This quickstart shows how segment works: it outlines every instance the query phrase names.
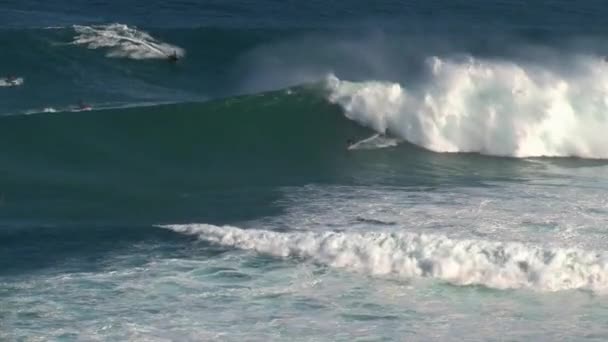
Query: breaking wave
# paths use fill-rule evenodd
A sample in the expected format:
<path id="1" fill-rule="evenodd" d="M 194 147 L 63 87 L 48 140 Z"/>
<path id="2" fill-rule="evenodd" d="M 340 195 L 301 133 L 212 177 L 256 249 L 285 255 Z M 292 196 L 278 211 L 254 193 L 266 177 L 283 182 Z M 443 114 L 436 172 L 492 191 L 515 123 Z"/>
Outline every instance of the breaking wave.
<path id="1" fill-rule="evenodd" d="M 582 56 L 568 73 L 537 66 L 526 65 L 508 61 L 493 61 L 471 58 L 461 61 L 432 57 L 427 60 L 428 76 L 424 81 L 407 84 L 379 81 L 355 82 L 344 81 L 333 75 L 327 76 L 328 100 L 342 107 L 347 117 L 380 133 L 390 133 L 427 149 L 438 152 L 476 152 L 490 155 L 520 157 L 559 157 L 608 158 L 608 89 L 608 65 L 603 59 Z"/>
<path id="2" fill-rule="evenodd" d="M 576 289 L 604 291 L 608 288 L 608 254 L 574 249 L 536 247 L 518 243 L 491 242 L 480 240 L 454 240 L 441 235 L 371 232 L 364 233 L 310 232 L 289 232 L 285 233 L 262 230 L 244 229 L 228 226 L 221 227 L 207 224 L 162 226 L 176 232 L 197 236 L 203 240 L 222 245 L 279 257 L 293 257 L 306 258 L 332 267 L 343 268 L 376 276 L 395 276 L 401 278 L 427 277 L 439 279 L 455 285 L 479 285 L 500 289 L 527 288 L 542 291 L 554 291 Z"/>
<path id="3" fill-rule="evenodd" d="M 179 57 L 184 56 L 185 50 L 179 47 L 161 41 L 144 32 L 123 24 L 113 23 L 115 24 L 92 26 L 83 26 L 75 25 L 74 28 L 77 34 L 74 38 L 73 44 L 80 45 L 84 45 L 91 49 L 106 48 L 109 50 L 107 57 L 119 57 L 135 59 L 165 59 L 175 53 Z"/>

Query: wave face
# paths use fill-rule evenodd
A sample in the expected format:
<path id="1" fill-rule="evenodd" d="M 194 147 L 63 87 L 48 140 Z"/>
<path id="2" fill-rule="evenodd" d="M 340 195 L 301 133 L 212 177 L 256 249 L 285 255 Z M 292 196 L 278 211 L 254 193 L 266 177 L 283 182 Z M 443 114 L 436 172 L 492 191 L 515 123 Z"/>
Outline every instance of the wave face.
<path id="1" fill-rule="evenodd" d="M 544 156 L 557 157 L 608 158 L 608 141 L 604 132 L 608 131 L 608 120 L 605 115 L 608 111 L 608 64 L 601 59 L 582 58 L 573 72 L 559 73 L 537 66 L 507 62 L 481 60 L 471 58 L 463 62 L 433 57 L 427 61 L 429 76 L 422 84 L 404 84 L 378 81 L 364 82 L 353 82 L 343 81 L 334 76 L 328 77 L 329 100 L 342 106 L 346 116 L 381 133 L 389 132 L 417 145 L 436 152 L 477 152 L 490 155 L 520 157 L 535 157 Z"/>
<path id="2" fill-rule="evenodd" d="M 52 205 L 35 204 L 39 219 L 64 221 L 66 213 L 74 220 L 92 220 L 108 217 L 119 222 L 141 219 L 149 223 L 168 220 L 192 220 L 196 222 L 216 222 L 231 216 L 219 209 L 225 204 L 215 198 L 228 189 L 242 187 L 244 206 L 248 189 L 299 186 L 312 183 L 430 187 L 474 186 L 488 187 L 488 182 L 536 178 L 545 166 L 523 160 L 515 162 L 508 159 L 486 159 L 478 156 L 434 154 L 388 136 L 381 136 L 347 118 L 352 113 L 326 100 L 327 92 L 322 86 L 312 85 L 285 90 L 197 103 L 96 110 L 84 112 L 57 112 L 56 108 L 46 108 L 41 114 L 0 117 L 0 172 L 0 188 L 13 199 L 4 203 L 2 215 L 18 222 L 28 221 L 27 200 L 20 193 L 38 192 L 41 199 L 55 199 Z M 147 212 L 142 197 L 166 210 Z M 197 210 L 200 205 L 187 199 L 197 193 L 207 210 Z M 58 200 L 80 203 L 72 208 L 60 205 Z M 106 206 L 104 201 L 123 202 L 124 206 Z M 244 207 L 242 217 L 249 217 L 252 212 Z M 552 161 L 568 165 L 576 161 Z M 587 166 L 602 166 L 589 161 Z M 91 176 L 99 172 L 103 177 Z"/>
<path id="3" fill-rule="evenodd" d="M 189 216 L 205 218 L 208 212 L 195 211 L 196 203 L 188 204 L 187 196 L 179 198 L 183 194 L 201 193 L 211 207 L 221 206 L 212 193 L 239 186 L 245 191 L 250 187 L 284 185 L 349 178 L 349 164 L 363 161 L 350 157 L 346 142 L 349 138 L 366 137 L 370 131 L 344 119 L 339 108 L 326 102 L 320 90 L 299 88 L 288 91 L 281 91 L 200 103 L 97 110 L 82 112 L 56 112 L 50 107 L 42 114 L 0 117 L 0 162 L 1 166 L 0 188 L 16 197 L 4 205 L 2 214 L 20 221 L 28 216 L 23 210 L 20 193 L 40 189 L 42 198 L 62 198 L 67 202 L 90 203 L 90 206 L 63 207 L 59 204 L 39 207 L 38 215 L 47 219 L 60 219 L 67 210 L 82 218 L 107 216 L 118 221 L 138 217 L 150 222 L 168 215 L 167 211 L 160 211 L 158 215 L 144 211 L 133 199 L 147 197 L 158 204 L 176 199 L 183 203 L 182 207 L 171 205 L 165 209 L 173 212 L 170 216 L 176 219 L 187 210 Z M 111 198 L 125 200 L 125 206 L 104 206 L 104 201 Z M 248 170 L 245 178 L 241 170 Z M 94 177 L 98 173 L 104 176 Z"/>
<path id="4" fill-rule="evenodd" d="M 572 249 L 556 249 L 533 247 L 517 243 L 500 243 L 476 240 L 454 240 L 438 235 L 423 235 L 403 233 L 339 233 L 329 232 L 319 233 L 303 232 L 283 233 L 252 229 L 248 230 L 227 226 L 200 225 L 173 225 L 164 227 L 177 232 L 197 236 L 201 239 L 225 246 L 248 250 L 279 257 L 305 258 L 334 267 L 344 268 L 377 276 L 394 276 L 403 278 L 430 277 L 458 285 L 481 285 L 498 289 L 523 288 L 545 291 L 554 291 L 574 289 L 584 289 L 602 291 L 608 290 L 608 254 Z"/>

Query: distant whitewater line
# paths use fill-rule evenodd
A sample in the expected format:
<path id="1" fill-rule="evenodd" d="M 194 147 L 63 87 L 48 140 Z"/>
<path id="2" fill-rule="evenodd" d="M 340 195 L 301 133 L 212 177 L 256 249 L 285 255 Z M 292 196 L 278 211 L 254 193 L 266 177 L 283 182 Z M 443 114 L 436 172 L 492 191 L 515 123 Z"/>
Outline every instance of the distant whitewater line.
<path id="1" fill-rule="evenodd" d="M 243 229 L 227 226 L 222 227 L 205 224 L 171 225 L 162 227 L 181 233 L 197 236 L 201 239 L 222 245 L 280 257 L 290 257 L 307 258 L 323 264 L 379 276 L 393 276 L 405 278 L 424 277 L 436 278 L 457 285 L 481 285 L 497 289 L 526 288 L 542 291 L 554 291 L 574 289 L 584 289 L 604 292 L 608 287 L 608 254 L 574 249 L 543 248 L 516 243 L 506 243 L 477 240 L 453 240 L 444 236 L 407 233 L 393 233 L 371 232 L 364 233 L 310 232 L 293 232 L 283 233 L 263 230 Z"/>
<path id="2" fill-rule="evenodd" d="M 148 102 L 124 103 L 111 103 L 93 104 L 86 108 L 79 108 L 78 105 L 73 105 L 61 107 L 47 107 L 40 109 L 33 109 L 25 111 L 21 113 L 0 115 L 0 116 L 29 115 L 49 113 L 77 112 L 88 111 L 110 110 L 117 109 L 142 108 L 183 103 L 185 102 L 169 101 L 158 101 L 156 102 Z"/>
<path id="3" fill-rule="evenodd" d="M 105 48 L 109 50 L 107 57 L 119 57 L 135 59 L 164 59 L 176 53 L 179 58 L 185 55 L 185 50 L 179 47 L 157 40 L 147 33 L 128 26 L 123 24 L 116 23 L 107 25 L 85 26 L 74 25 L 73 27 L 77 34 L 74 38 L 73 44 L 78 45 L 84 45 L 91 49 Z"/>
<path id="4" fill-rule="evenodd" d="M 348 82 L 331 75 L 326 78 L 329 101 L 340 105 L 348 118 L 382 133 L 389 132 L 410 142 L 435 152 L 476 152 L 490 155 L 520 157 L 552 156 L 557 157 L 608 158 L 608 68 L 608 64 L 599 58 L 581 58 L 575 71 L 567 75 L 551 70 L 508 62 L 489 61 L 471 58 L 465 61 L 453 61 L 434 57 L 427 59 L 428 79 L 421 84 L 414 85 L 380 81 L 358 82 Z"/>

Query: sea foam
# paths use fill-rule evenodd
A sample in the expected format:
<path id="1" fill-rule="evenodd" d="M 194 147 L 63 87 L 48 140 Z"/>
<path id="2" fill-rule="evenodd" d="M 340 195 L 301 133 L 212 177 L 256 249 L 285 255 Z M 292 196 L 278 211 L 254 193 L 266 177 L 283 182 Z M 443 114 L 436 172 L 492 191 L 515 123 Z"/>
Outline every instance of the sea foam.
<path id="1" fill-rule="evenodd" d="M 574 289 L 582 289 L 603 292 L 608 288 L 608 254 L 565 248 L 546 248 L 518 243 L 477 240 L 454 240 L 442 235 L 419 234 L 403 232 L 373 232 L 353 233 L 331 232 L 277 232 L 264 230 L 244 229 L 228 226 L 221 227 L 207 224 L 188 224 L 163 226 L 176 232 L 197 236 L 201 239 L 222 245 L 279 257 L 291 257 L 304 258 L 333 267 L 346 269 L 375 276 L 389 276 L 407 279 L 421 277 L 435 278 L 456 285 L 480 285 L 498 289 L 525 288 L 541 291 L 554 291 Z"/>

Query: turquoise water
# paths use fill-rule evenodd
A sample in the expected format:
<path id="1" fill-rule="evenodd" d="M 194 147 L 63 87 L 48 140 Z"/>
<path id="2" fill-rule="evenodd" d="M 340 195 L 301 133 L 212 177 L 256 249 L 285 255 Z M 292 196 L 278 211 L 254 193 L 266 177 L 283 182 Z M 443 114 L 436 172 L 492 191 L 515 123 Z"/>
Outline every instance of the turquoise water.
<path id="1" fill-rule="evenodd" d="M 599 1 L 526 3 L 515 1 L 354 2 L 194 1 L 77 3 L 58 1 L 8 1 L 0 9 L 0 341 L 56 340 L 235 341 L 285 340 L 319 341 L 466 340 L 605 340 L 608 336 L 608 258 L 605 229 L 608 211 L 608 139 L 608 78 L 605 9 Z M 174 53 L 180 57 L 176 64 L 167 60 Z"/>

